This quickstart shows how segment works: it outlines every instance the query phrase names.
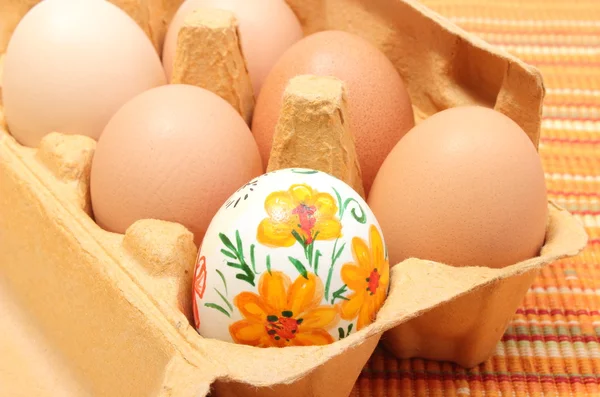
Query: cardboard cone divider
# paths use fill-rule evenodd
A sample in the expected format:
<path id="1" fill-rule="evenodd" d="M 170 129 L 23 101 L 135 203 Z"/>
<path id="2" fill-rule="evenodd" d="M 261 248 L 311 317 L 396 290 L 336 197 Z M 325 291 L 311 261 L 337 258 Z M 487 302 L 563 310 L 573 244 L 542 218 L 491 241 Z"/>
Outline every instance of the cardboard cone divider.
<path id="1" fill-rule="evenodd" d="M 191 325 L 191 275 L 197 250 L 191 233 L 181 225 L 157 220 L 141 220 L 133 224 L 124 235 L 106 232 L 93 221 L 89 195 L 89 173 L 96 141 L 86 137 L 49 133 L 38 148 L 25 148 L 11 137 L 4 123 L 0 104 L 0 272 L 7 288 L 3 292 L 25 311 L 43 336 L 46 350 L 61 357 L 68 371 L 85 395 L 204 396 L 210 392 L 216 396 L 347 396 L 380 338 L 398 355 L 448 359 L 469 366 L 487 357 L 538 270 L 545 265 L 580 252 L 588 240 L 582 225 L 567 211 L 550 202 L 546 240 L 539 256 L 504 268 L 470 267 L 457 268 L 412 257 L 392 267 L 389 296 L 372 324 L 330 345 L 261 349 L 201 337 Z M 471 36 L 416 2 L 377 0 L 288 0 L 308 33 L 326 29 L 347 30 L 365 37 L 385 52 L 406 81 L 418 121 L 442 109 L 469 103 L 496 108 L 521 125 L 537 147 L 543 86 L 537 70 Z M 306 135 L 311 123 L 329 140 L 350 150 L 347 157 L 332 155 L 328 163 L 315 155 L 313 165 L 335 174 L 352 185 L 360 174 L 346 120 L 343 84 L 332 77 L 301 76 L 293 80 L 286 91 L 287 110 L 280 116 L 276 137 L 279 156 L 268 167 L 289 167 L 281 155 L 290 148 L 301 150 L 290 131 Z M 160 26 L 181 1 L 155 3 L 149 0 L 130 0 L 123 8 L 143 26 Z M 222 34 L 209 29 L 215 40 L 226 43 L 234 58 L 222 59 L 225 71 L 243 70 L 233 42 L 239 44 L 234 19 L 222 13 L 217 23 Z M 196 18 L 189 18 L 180 45 L 208 33 Z M 0 13 L 0 21 L 19 21 L 26 1 L 8 0 L 11 5 L 23 5 L 13 14 Z M 145 30 L 156 44 L 164 38 Z"/>
<path id="2" fill-rule="evenodd" d="M 240 41 L 237 20 L 232 12 L 217 9 L 201 8 L 194 11 L 186 17 L 178 35 L 171 83 L 193 85 L 207 89 L 217 94 L 231 104 L 240 114 L 249 125 L 255 104 L 252 85 L 248 72 Z"/>
<path id="3" fill-rule="evenodd" d="M 314 169 L 328 173 L 345 182 L 364 198 L 365 196 L 360 167 L 356 151 L 354 137 L 349 127 L 350 123 L 347 108 L 347 102 L 344 84 L 341 80 L 333 77 L 306 75 L 299 75 L 290 80 L 283 95 L 281 112 L 277 122 L 267 169 L 268 172 L 280 169 L 297 167 Z"/>

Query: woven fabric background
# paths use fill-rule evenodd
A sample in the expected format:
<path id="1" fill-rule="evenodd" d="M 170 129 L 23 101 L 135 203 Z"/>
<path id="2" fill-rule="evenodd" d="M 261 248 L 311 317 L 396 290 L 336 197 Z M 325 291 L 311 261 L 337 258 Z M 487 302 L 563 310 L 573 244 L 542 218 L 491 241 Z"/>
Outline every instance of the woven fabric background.
<path id="1" fill-rule="evenodd" d="M 586 227 L 590 238 L 588 246 L 581 255 L 546 267 L 527 294 L 491 359 L 476 368 L 466 370 L 455 365 L 418 359 L 398 360 L 383 350 L 377 350 L 363 371 L 354 389 L 352 396 L 579 396 L 600 396 L 600 0 L 422 0 L 425 4 L 467 30 L 513 53 L 542 72 L 547 90 L 540 150 L 545 169 L 549 196 L 577 216 Z"/>

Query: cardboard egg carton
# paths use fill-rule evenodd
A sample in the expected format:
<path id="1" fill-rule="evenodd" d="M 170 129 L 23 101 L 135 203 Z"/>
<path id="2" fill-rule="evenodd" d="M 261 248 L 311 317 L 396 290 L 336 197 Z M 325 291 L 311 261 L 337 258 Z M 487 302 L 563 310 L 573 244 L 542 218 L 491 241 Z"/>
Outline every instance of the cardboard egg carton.
<path id="1" fill-rule="evenodd" d="M 390 294 L 373 324 L 328 346 L 261 349 L 202 338 L 191 325 L 191 279 L 197 250 L 192 234 L 181 225 L 156 220 L 139 220 L 124 235 L 102 231 L 90 217 L 89 176 L 95 143 L 92 139 L 55 133 L 46 136 L 38 149 L 22 147 L 6 131 L 0 106 L 0 287 L 7 301 L 24 313 L 20 323 L 37 336 L 35 346 L 29 347 L 28 340 L 15 339 L 31 356 L 48 363 L 59 372 L 52 387 L 55 392 L 63 386 L 71 395 L 204 396 L 347 396 L 380 338 L 397 356 L 447 359 L 472 367 L 489 355 L 540 267 L 567 256 L 576 255 L 587 243 L 582 225 L 566 211 L 551 203 L 546 240 L 540 256 L 502 269 L 454 267 L 413 258 L 392 267 Z M 433 12 L 410 0 L 288 0 L 308 33 L 331 28 L 357 33 L 384 50 L 406 82 L 418 120 L 453 105 L 476 104 L 495 108 L 520 123 L 536 146 L 539 138 L 541 102 L 544 90 L 538 71 L 459 29 Z M 161 26 L 180 1 L 131 0 L 119 2 L 141 26 Z M 242 115 L 250 102 L 243 76 L 219 94 L 229 99 Z M 343 88 L 334 80 L 326 82 L 327 89 L 338 94 L 324 99 L 331 108 L 345 112 Z M 12 23 L 22 16 L 30 1 L 8 0 L 14 6 L 12 14 L 0 13 L 0 26 L 4 19 Z M 341 141 L 352 142 L 348 130 L 323 111 L 315 116 L 330 120 Z M 291 86 L 289 100 L 306 100 L 300 85 Z M 218 28 L 231 38 L 231 19 L 222 18 Z M 285 126 L 291 117 L 280 117 L 281 130 L 276 135 L 286 139 Z M 155 29 L 146 30 L 155 43 L 163 42 Z M 358 168 L 347 172 L 349 179 L 361 174 Z M 347 160 L 347 168 L 356 167 L 355 157 Z M 182 76 L 199 85 L 193 74 Z M 49 364 L 35 374 L 51 372 Z M 206 34 L 201 28 L 189 32 Z"/>

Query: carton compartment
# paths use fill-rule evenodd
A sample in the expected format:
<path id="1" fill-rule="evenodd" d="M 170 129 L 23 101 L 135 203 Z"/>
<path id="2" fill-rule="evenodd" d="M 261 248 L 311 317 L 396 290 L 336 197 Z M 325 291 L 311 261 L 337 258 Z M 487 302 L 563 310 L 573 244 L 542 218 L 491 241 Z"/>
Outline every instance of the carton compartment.
<path id="1" fill-rule="evenodd" d="M 357 34 L 368 40 L 386 54 L 403 78 L 412 101 L 417 122 L 446 108 L 469 104 L 491 107 L 507 115 L 523 128 L 537 148 L 541 123 L 541 106 L 544 90 L 541 74 L 534 68 L 477 37 L 469 34 L 415 0 L 392 1 L 388 0 L 286 0 L 300 18 L 307 34 L 326 29 L 342 30 Z"/>
<path id="2" fill-rule="evenodd" d="M 94 395 L 160 395 L 165 389 L 182 396 L 205 395 L 211 386 L 216 396 L 306 396 L 347 396 L 383 332 L 402 324 L 412 324 L 419 336 L 427 335 L 419 327 L 420 315 L 436 315 L 435 310 L 452 325 L 460 324 L 447 309 L 464 299 L 480 298 L 483 306 L 495 304 L 490 296 L 502 297 L 499 285 L 517 279 L 527 285 L 539 267 L 566 255 L 576 254 L 585 244 L 587 238 L 580 224 L 567 212 L 550 204 L 551 216 L 546 244 L 541 256 L 503 269 L 475 268 L 457 268 L 412 258 L 393 267 L 391 291 L 374 324 L 332 345 L 281 349 L 261 349 L 202 338 L 191 326 L 178 299 L 182 284 L 188 283 L 184 264 L 193 265 L 192 234 L 179 225 L 160 221 L 144 220 L 133 225 L 124 236 L 101 230 L 66 191 L 78 185 L 66 187 L 38 160 L 42 155 L 34 149 L 23 148 L 4 132 L 0 141 L 0 232 L 0 263 L 16 302 L 32 317 L 50 345 L 63 357 L 74 377 Z M 454 355 L 455 360 L 474 360 L 478 353 L 468 356 Z M 464 347 L 460 329 L 454 342 Z M 80 139 L 73 136 L 60 136 L 63 140 Z M 418 347 L 421 341 L 415 340 L 411 347 Z M 511 288 L 508 294 L 517 295 Z"/>
<path id="3" fill-rule="evenodd" d="M 497 55 L 486 52 L 480 48 L 470 46 L 462 40 L 456 42 L 454 54 L 454 60 L 448 73 L 478 101 L 485 103 L 487 107 L 494 108 L 506 74 L 508 65 L 501 62 L 497 62 Z M 479 62 L 472 62 L 475 58 Z"/>
<path id="4" fill-rule="evenodd" d="M 547 240 L 540 256 L 499 270 L 482 267 L 457 268 L 418 259 L 409 259 L 392 268 L 390 293 L 374 324 L 331 345 L 277 349 L 261 349 L 202 338 L 191 326 L 191 281 L 196 249 L 192 234 L 181 225 L 155 220 L 138 220 L 124 235 L 105 232 L 93 222 L 89 194 L 89 171 L 96 142 L 89 138 L 52 133 L 45 137 L 39 149 L 23 148 L 4 130 L 0 105 L 0 270 L 10 293 L 10 302 L 29 318 L 52 353 L 46 363 L 61 362 L 65 387 L 82 388 L 81 395 L 139 395 L 204 396 L 211 390 L 216 396 L 348 396 L 361 370 L 385 331 L 384 341 L 398 357 L 425 356 L 448 359 L 471 366 L 486 358 L 539 268 L 562 257 L 577 254 L 588 241 L 581 225 L 567 212 L 551 203 Z M 308 33 L 326 29 L 341 29 L 364 36 L 387 54 L 406 81 L 418 120 L 446 108 L 469 103 L 494 107 L 520 124 L 537 146 L 543 86 L 538 71 L 470 36 L 414 1 L 288 0 Z M 165 30 L 148 28 L 165 25 L 181 0 L 150 4 L 150 0 L 120 1 L 160 48 Z M 0 21 L 17 21 L 28 8 L 19 0 L 9 0 L 11 13 L 0 12 Z M 437 344 L 431 342 L 436 329 L 447 329 Z"/>

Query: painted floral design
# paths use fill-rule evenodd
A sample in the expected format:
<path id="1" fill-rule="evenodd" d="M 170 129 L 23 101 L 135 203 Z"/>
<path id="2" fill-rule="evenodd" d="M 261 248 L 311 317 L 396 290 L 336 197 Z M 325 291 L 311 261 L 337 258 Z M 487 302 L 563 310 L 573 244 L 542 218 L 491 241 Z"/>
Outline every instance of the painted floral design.
<path id="1" fill-rule="evenodd" d="M 206 280 L 207 276 L 206 263 L 205 257 L 201 256 L 198 260 L 196 266 L 194 275 L 193 290 L 193 310 L 195 325 L 196 328 L 199 328 L 200 322 L 197 304 L 197 298 L 202 299 L 206 288 Z"/>
<path id="2" fill-rule="evenodd" d="M 357 331 L 373 322 L 378 311 L 386 298 L 389 281 L 389 263 L 385 255 L 383 241 L 377 228 L 371 224 L 369 231 L 369 242 L 370 248 L 362 238 L 354 237 L 352 241 L 352 251 L 355 263 L 347 263 L 342 266 L 341 275 L 343 282 L 353 291 L 341 305 L 341 317 L 346 320 L 351 320 L 357 317 Z"/>
<path id="3" fill-rule="evenodd" d="M 239 204 L 241 200 L 248 200 L 250 193 L 254 191 L 258 184 L 260 178 L 266 175 L 261 175 L 248 182 L 238 189 L 228 200 L 225 204 L 226 209 L 232 208 L 236 208 L 238 204 Z"/>
<path id="4" fill-rule="evenodd" d="M 258 294 L 251 292 L 242 292 L 234 298 L 234 304 L 244 318 L 230 325 L 229 330 L 232 339 L 237 343 L 245 344 L 258 347 L 271 347 L 325 345 L 333 342 L 333 338 L 328 331 L 337 325 L 339 318 L 339 313 L 335 306 L 320 306 L 323 296 L 323 284 L 319 277 L 309 272 L 307 278 L 300 276 L 292 283 L 287 275 L 279 271 L 263 272 L 258 285 Z"/>
<path id="5" fill-rule="evenodd" d="M 316 240 L 328 240 L 340 237 L 342 227 L 340 221 L 337 217 L 338 209 L 336 201 L 330 194 L 316 191 L 306 184 L 294 184 L 286 191 L 273 192 L 266 198 L 264 206 L 268 216 L 259 224 L 257 232 L 257 239 L 261 244 L 273 247 L 292 247 L 296 241 L 301 241 L 306 248 Z"/>
<path id="6" fill-rule="evenodd" d="M 256 178 L 240 188 L 219 211 L 229 211 L 225 216 L 231 218 L 204 241 L 202 252 L 194 272 L 194 312 L 196 328 L 205 336 L 257 347 L 274 347 L 324 345 L 346 338 L 371 323 L 385 300 L 389 282 L 389 266 L 383 241 L 378 228 L 372 224 L 369 208 L 356 194 L 333 181 L 312 179 L 316 171 L 300 169 L 281 170 L 279 176 L 265 180 Z M 253 212 L 249 218 L 241 212 L 241 208 Z M 210 271 L 207 286 L 206 266 Z"/>

